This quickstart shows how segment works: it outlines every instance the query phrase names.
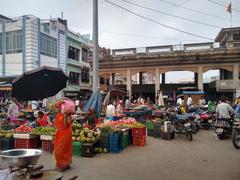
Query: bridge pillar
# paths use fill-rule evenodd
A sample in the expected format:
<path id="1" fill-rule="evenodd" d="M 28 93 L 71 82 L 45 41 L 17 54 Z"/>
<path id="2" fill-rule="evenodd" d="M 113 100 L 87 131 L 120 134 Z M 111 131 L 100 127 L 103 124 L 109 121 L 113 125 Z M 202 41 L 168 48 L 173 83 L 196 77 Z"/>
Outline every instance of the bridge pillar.
<path id="1" fill-rule="evenodd" d="M 160 75 L 159 68 L 155 68 L 155 98 L 159 95 L 160 89 Z"/>
<path id="2" fill-rule="evenodd" d="M 204 67 L 200 66 L 198 68 L 198 82 L 197 80 L 198 84 L 198 90 L 203 91 L 203 68 Z"/>
<path id="3" fill-rule="evenodd" d="M 233 77 L 234 83 L 236 90 L 235 97 L 236 99 L 239 95 L 240 97 L 240 92 L 239 77 L 239 64 L 234 64 L 233 69 Z"/>
<path id="4" fill-rule="evenodd" d="M 132 82 L 131 74 L 131 70 L 129 67 L 127 70 L 127 88 L 129 99 L 131 102 L 132 94 L 132 86 L 131 82 Z"/>
<path id="5" fill-rule="evenodd" d="M 115 73 L 110 73 L 110 85 L 115 85 Z"/>

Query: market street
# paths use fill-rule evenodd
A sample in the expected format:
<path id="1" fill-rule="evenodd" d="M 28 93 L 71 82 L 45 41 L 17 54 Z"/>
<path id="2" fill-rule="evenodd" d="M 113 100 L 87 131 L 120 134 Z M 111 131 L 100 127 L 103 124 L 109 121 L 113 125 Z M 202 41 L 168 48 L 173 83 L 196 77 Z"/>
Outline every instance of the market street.
<path id="1" fill-rule="evenodd" d="M 145 180 L 147 179 L 152 180 L 156 179 L 161 180 L 230 180 L 236 180 L 240 173 L 239 164 L 240 166 L 240 152 L 233 147 L 231 139 L 221 140 L 216 139 L 213 135 L 214 131 L 209 131 L 202 130 L 192 137 L 195 139 L 191 142 L 183 138 L 178 138 L 172 141 L 168 141 L 157 139 L 152 137 L 148 137 L 146 146 L 140 147 L 128 146 L 125 150 L 118 154 L 114 154 L 110 153 L 106 154 L 99 154 L 92 158 L 74 157 L 73 160 L 72 169 L 65 172 L 65 177 L 70 177 L 74 175 L 78 175 L 80 180 Z M 40 159 L 39 164 L 44 164 L 45 168 L 54 168 L 54 163 L 52 154 L 45 153 Z"/>

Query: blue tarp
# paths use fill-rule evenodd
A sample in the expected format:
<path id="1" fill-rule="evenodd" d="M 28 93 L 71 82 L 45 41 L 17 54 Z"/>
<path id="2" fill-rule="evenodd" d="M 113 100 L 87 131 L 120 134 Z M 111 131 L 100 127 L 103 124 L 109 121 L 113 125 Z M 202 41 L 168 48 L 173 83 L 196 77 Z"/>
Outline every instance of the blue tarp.
<path id="1" fill-rule="evenodd" d="M 101 113 L 102 111 L 102 97 L 100 91 L 101 90 L 96 90 L 98 91 L 93 92 L 91 96 L 87 102 L 83 110 L 86 112 L 91 108 L 97 113 Z"/>

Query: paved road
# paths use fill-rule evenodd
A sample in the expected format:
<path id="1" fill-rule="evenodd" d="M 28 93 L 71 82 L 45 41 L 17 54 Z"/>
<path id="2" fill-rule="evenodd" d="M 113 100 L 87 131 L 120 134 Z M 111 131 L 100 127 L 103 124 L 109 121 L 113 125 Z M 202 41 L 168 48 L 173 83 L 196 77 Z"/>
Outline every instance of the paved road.
<path id="1" fill-rule="evenodd" d="M 205 131 L 203 130 L 194 136 L 194 140 L 190 142 L 181 137 L 171 141 L 165 141 L 158 139 L 148 137 L 146 147 L 141 147 L 129 146 L 122 152 L 118 154 L 100 154 L 92 158 L 73 157 L 73 161 L 72 168 L 64 173 L 65 177 L 70 177 L 73 175 L 79 175 L 79 180 L 162 180 L 237 180 L 240 175 L 240 152 L 233 147 L 230 139 L 226 140 L 217 140 L 213 135 L 213 131 Z M 46 153 L 41 158 L 39 163 L 45 164 L 45 168 L 53 168 L 54 166 L 53 155 Z"/>

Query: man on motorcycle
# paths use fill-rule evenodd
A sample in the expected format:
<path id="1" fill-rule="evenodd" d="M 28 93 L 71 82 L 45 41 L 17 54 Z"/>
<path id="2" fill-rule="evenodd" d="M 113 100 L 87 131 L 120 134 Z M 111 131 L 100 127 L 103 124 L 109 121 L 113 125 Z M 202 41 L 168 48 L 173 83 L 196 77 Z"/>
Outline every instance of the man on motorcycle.
<path id="1" fill-rule="evenodd" d="M 225 119 L 231 119 L 231 114 L 235 113 L 234 112 L 234 110 L 227 102 L 226 104 L 226 100 L 224 97 L 220 100 L 222 101 L 217 105 L 216 110 L 216 111 L 218 115 L 219 116 Z"/>

